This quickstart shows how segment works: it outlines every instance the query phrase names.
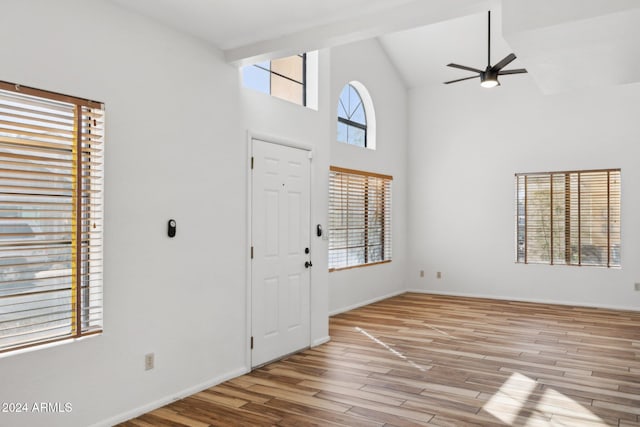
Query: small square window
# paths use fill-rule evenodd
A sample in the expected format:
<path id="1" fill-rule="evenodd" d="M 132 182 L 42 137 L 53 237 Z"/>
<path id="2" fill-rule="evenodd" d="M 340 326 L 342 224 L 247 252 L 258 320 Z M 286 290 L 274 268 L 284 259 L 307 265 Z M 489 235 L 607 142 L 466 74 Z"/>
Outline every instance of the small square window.
<path id="1" fill-rule="evenodd" d="M 306 54 L 302 54 L 263 62 L 243 67 L 242 72 L 243 85 L 248 88 L 280 98 L 294 103 L 300 105 L 306 106 Z"/>

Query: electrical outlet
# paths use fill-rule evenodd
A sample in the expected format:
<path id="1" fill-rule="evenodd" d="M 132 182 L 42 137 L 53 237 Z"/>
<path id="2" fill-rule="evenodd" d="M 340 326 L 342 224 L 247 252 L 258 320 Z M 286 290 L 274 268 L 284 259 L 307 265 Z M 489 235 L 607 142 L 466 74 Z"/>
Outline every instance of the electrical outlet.
<path id="1" fill-rule="evenodd" d="M 640 283 L 635 283 L 634 286 L 635 291 L 640 291 Z"/>
<path id="2" fill-rule="evenodd" d="M 425 275 L 424 270 L 420 270 L 419 276 L 422 278 Z"/>
<path id="3" fill-rule="evenodd" d="M 442 277 L 442 273 L 441 272 L 437 272 L 436 274 L 436 278 L 439 279 L 443 278 Z"/>
<path id="4" fill-rule="evenodd" d="M 155 358 L 154 353 L 149 353 L 145 355 L 145 370 L 150 370 L 154 368 L 154 366 Z"/>

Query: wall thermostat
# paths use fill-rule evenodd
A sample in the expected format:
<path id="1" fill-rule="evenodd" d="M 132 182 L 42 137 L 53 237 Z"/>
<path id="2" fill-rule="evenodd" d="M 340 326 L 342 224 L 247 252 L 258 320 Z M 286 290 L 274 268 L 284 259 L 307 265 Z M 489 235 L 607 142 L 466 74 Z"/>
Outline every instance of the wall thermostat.
<path id="1" fill-rule="evenodd" d="M 168 222 L 168 236 L 172 238 L 176 235 L 176 222 L 174 219 L 170 219 Z"/>

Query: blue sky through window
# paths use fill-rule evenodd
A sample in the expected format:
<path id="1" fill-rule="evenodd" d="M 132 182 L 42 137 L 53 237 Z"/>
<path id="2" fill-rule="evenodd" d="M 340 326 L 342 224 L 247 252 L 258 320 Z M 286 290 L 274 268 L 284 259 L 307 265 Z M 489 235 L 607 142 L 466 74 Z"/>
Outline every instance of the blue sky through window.
<path id="1" fill-rule="evenodd" d="M 263 93 L 270 94 L 270 74 L 269 70 L 270 62 L 266 61 L 255 65 L 246 66 L 242 68 L 242 78 L 244 86 L 251 89 L 256 90 Z"/>
<path id="2" fill-rule="evenodd" d="M 361 97 L 352 85 L 348 84 L 343 89 L 340 96 L 338 108 L 338 116 L 363 125 L 366 125 L 366 117 Z"/>

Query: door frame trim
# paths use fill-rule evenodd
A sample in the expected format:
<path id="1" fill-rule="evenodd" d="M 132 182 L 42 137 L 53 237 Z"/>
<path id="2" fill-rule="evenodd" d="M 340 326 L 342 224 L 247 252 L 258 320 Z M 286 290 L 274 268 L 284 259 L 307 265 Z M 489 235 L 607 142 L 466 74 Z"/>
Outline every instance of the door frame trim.
<path id="1" fill-rule="evenodd" d="M 312 225 L 312 211 L 311 211 L 313 192 L 313 169 L 311 164 L 313 156 L 313 145 L 249 130 L 247 131 L 246 172 L 247 181 L 246 194 L 247 199 L 246 230 L 247 230 L 245 252 L 246 266 L 245 275 L 246 279 L 245 288 L 246 297 L 245 304 L 246 331 L 245 336 L 245 365 L 248 372 L 253 371 L 252 362 L 252 352 L 250 342 L 252 330 L 252 262 L 250 254 L 252 242 L 252 178 L 251 159 L 253 154 L 252 149 L 253 140 L 258 140 L 274 144 L 303 150 L 308 152 L 308 156 L 310 161 L 309 180 L 310 225 Z M 311 329 L 311 314 L 312 308 L 310 303 L 309 308 L 310 347 L 312 338 Z M 310 273 L 309 284 L 311 290 L 312 276 Z M 310 233 L 310 245 L 312 239 Z M 309 296 L 311 300 L 311 292 Z"/>

